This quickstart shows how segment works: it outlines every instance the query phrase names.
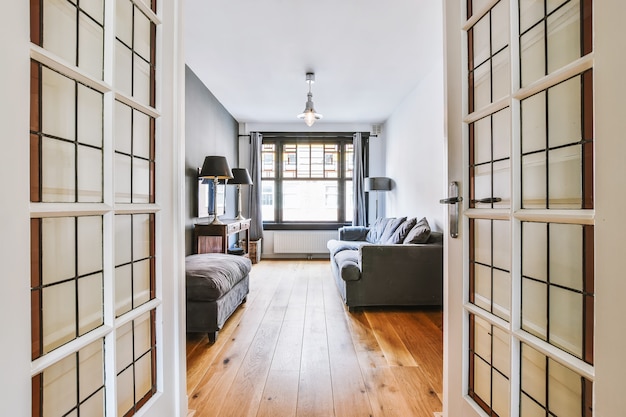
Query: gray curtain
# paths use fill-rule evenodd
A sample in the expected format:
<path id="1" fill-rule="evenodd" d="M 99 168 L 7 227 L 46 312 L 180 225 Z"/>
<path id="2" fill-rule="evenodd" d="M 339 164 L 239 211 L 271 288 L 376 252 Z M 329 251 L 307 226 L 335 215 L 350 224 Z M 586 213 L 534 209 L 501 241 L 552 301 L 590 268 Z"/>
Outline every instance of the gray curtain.
<path id="1" fill-rule="evenodd" d="M 353 226 L 367 226 L 367 218 L 364 187 L 364 157 L 363 142 L 361 133 L 359 131 L 353 135 L 354 157 L 353 182 L 353 211 Z"/>
<path id="2" fill-rule="evenodd" d="M 250 197 L 248 200 L 248 212 L 251 218 L 250 235 L 250 240 L 254 241 L 263 238 L 262 209 L 261 204 L 262 200 L 261 171 L 261 155 L 262 135 L 258 132 L 251 132 L 250 165 L 250 171 L 253 183 L 250 187 Z"/>

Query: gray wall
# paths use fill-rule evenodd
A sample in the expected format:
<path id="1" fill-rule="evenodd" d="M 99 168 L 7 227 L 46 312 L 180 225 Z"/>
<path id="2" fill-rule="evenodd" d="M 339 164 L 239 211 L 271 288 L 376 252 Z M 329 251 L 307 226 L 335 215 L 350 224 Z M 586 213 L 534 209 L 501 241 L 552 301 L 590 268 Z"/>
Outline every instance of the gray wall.
<path id="1" fill-rule="evenodd" d="M 198 221 L 197 214 L 197 169 L 201 167 L 205 156 L 212 155 L 226 156 L 231 168 L 238 167 L 238 123 L 199 79 L 190 68 L 186 66 L 185 77 L 185 143 L 186 177 L 185 203 L 186 254 L 192 254 L 192 237 L 193 225 Z M 236 186 L 226 186 L 226 218 L 233 218 L 236 214 Z"/>

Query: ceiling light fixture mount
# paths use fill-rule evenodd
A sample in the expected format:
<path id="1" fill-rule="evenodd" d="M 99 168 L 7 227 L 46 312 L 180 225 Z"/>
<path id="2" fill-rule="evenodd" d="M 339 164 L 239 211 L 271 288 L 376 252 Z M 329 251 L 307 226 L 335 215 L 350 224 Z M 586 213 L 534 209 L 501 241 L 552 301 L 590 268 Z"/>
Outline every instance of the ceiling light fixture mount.
<path id="1" fill-rule="evenodd" d="M 307 100 L 305 106 L 305 110 L 300 114 L 297 117 L 304 120 L 306 124 L 310 127 L 314 124 L 315 120 L 322 119 L 323 115 L 316 112 L 314 108 L 314 104 L 312 100 L 311 84 L 315 82 L 315 74 L 309 71 L 306 75 L 306 82 L 308 83 L 309 89 L 307 96 Z"/>

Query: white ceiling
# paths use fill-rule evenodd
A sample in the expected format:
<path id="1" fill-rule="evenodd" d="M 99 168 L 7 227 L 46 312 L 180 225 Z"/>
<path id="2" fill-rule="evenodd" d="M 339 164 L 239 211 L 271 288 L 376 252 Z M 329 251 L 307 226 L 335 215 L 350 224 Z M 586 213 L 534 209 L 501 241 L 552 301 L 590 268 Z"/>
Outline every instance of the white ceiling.
<path id="1" fill-rule="evenodd" d="M 293 0 L 186 0 L 185 23 L 185 41 L 186 63 L 239 123 L 293 123 L 304 109 L 308 88 L 305 79 L 305 72 L 314 72 L 317 77 L 312 89 L 316 112 L 324 114 L 323 120 L 316 123 L 380 123 L 386 120 L 403 99 L 429 70 L 430 57 L 441 57 L 442 46 L 430 42 L 433 30 L 441 30 L 441 0 L 319 0 L 315 1 Z"/>

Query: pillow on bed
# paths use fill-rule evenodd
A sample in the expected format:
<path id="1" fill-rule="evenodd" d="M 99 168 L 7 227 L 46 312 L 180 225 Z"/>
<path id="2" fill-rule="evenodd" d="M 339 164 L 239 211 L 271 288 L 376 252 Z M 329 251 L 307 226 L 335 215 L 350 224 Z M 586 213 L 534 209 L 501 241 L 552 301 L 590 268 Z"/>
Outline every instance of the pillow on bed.
<path id="1" fill-rule="evenodd" d="M 386 244 L 399 244 L 403 243 L 406 237 L 411 230 L 416 224 L 417 220 L 416 218 L 409 218 L 411 219 L 406 219 L 403 223 L 398 226 L 391 236 L 387 239 Z"/>
<path id="2" fill-rule="evenodd" d="M 427 242 L 430 236 L 431 230 L 429 225 L 425 217 L 416 223 L 414 227 L 410 231 L 407 235 L 403 242 L 405 244 L 422 244 Z"/>

